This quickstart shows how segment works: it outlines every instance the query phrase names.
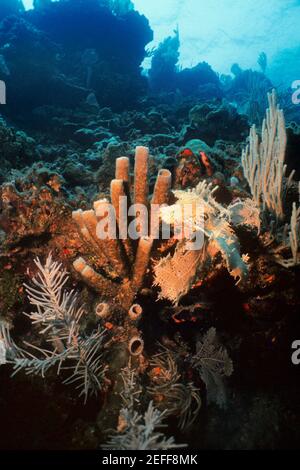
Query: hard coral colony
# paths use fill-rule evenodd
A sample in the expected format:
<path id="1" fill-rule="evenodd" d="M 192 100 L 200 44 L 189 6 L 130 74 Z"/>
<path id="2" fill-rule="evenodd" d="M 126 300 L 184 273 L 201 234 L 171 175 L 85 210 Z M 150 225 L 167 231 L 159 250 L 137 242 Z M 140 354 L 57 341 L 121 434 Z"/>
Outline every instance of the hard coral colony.
<path id="1" fill-rule="evenodd" d="M 289 107 L 282 109 L 283 93 L 276 92 L 266 75 L 269 63 L 265 53 L 259 54 L 260 73 L 233 65 L 232 76 L 219 77 L 205 61 L 183 70 L 178 67 L 180 40 L 179 30 L 150 53 L 152 64 L 147 79 L 139 70 L 153 35 L 147 19 L 136 11 L 131 1 L 61 0 L 57 2 L 35 2 L 35 9 L 25 12 L 18 1 L 11 12 L 0 6 L 0 78 L 6 77 L 9 98 L 0 122 L 1 173 L 0 178 L 0 370 L 4 393 L 0 401 L 9 411 L 3 427 L 18 403 L 11 391 L 24 389 L 24 401 L 39 400 L 42 416 L 32 425 L 37 447 L 116 450 L 166 450 L 183 448 L 258 448 L 282 446 L 282 429 L 286 430 L 288 415 L 296 419 L 293 404 L 296 386 L 282 395 L 272 391 L 282 374 L 290 384 L 298 383 L 282 351 L 290 347 L 297 326 L 300 226 L 300 197 L 299 170 L 295 156 L 299 147 L 299 128 Z M 46 433 L 40 433 L 43 421 L 50 423 Z M 58 428 L 66 430 L 58 445 Z M 296 441 L 298 433 L 292 428 L 289 436 Z M 24 73 L 23 91 L 17 77 Z M 26 448 L 32 447 L 19 429 Z M 12 447 L 6 437 L 3 446 Z M 22 410 L 26 427 L 26 411 Z"/>

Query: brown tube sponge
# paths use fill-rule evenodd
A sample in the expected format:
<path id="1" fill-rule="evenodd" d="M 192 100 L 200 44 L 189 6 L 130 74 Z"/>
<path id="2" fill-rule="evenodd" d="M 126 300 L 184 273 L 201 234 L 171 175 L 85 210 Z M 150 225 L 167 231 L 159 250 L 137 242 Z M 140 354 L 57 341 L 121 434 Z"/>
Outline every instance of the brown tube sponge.
<path id="1" fill-rule="evenodd" d="M 100 274 L 99 274 L 92 268 L 88 265 L 84 259 L 80 257 L 73 262 L 73 266 L 76 271 L 80 274 L 87 284 L 103 295 L 113 295 L 116 291 L 114 284 L 110 281 L 106 279 Z"/>
<path id="2" fill-rule="evenodd" d="M 79 210 L 73 213 L 73 217 L 87 246 L 87 251 L 91 256 L 91 268 L 83 259 L 78 259 L 74 264 L 75 269 L 82 275 L 85 281 L 99 291 L 105 299 L 107 292 L 111 299 L 113 294 L 115 303 L 128 311 L 129 318 L 133 321 L 140 316 L 140 310 L 137 305 L 132 306 L 136 295 L 143 284 L 144 277 L 149 265 L 153 243 L 160 228 L 159 212 L 152 210 L 149 218 L 149 200 L 148 171 L 149 151 L 147 147 L 136 147 L 135 158 L 133 193 L 133 200 L 135 205 L 141 205 L 141 207 L 132 207 L 130 189 L 130 170 L 129 159 L 125 157 L 117 158 L 116 163 L 115 179 L 111 181 L 110 190 L 111 198 L 98 200 L 94 204 L 94 210 L 86 211 Z M 164 169 L 159 171 L 152 198 L 152 204 L 158 207 L 168 203 L 171 186 L 171 173 Z M 129 228 L 135 230 L 131 240 L 128 232 Z M 151 221 L 151 235 L 149 231 L 149 221 Z M 153 226 L 158 226 L 156 231 L 152 232 Z M 103 262 L 101 256 L 107 258 Z M 103 284 L 104 292 L 100 292 Z M 102 274 L 97 273 L 98 268 Z"/>
<path id="3" fill-rule="evenodd" d="M 72 217 L 73 219 L 76 223 L 79 228 L 81 233 L 87 242 L 92 243 L 91 235 L 90 234 L 86 227 L 85 223 L 82 216 L 83 211 L 80 209 L 76 211 L 73 211 L 72 213 Z"/>
<path id="4" fill-rule="evenodd" d="M 126 197 L 123 180 L 121 179 L 113 179 L 110 186 L 111 202 L 115 210 L 116 216 L 116 220 L 119 228 L 121 224 L 121 231 L 123 227 L 123 225 L 126 225 L 126 233 L 127 231 L 127 220 L 120 220 L 120 198 L 122 197 Z"/>
<path id="5" fill-rule="evenodd" d="M 148 199 L 148 165 L 149 151 L 147 147 L 137 146 L 135 156 L 134 181 L 134 204 L 142 204 L 147 205 Z"/>
<path id="6" fill-rule="evenodd" d="M 129 267 L 124 258 L 125 252 L 124 248 L 121 243 L 121 241 L 116 238 L 117 234 L 116 233 L 112 235 L 114 236 L 109 235 L 105 240 L 102 240 L 106 255 L 110 263 L 110 265 L 114 267 L 117 275 L 124 278 L 128 277 Z M 94 207 L 96 214 L 97 221 L 105 218 L 111 227 L 115 227 L 116 220 L 111 213 L 111 205 L 107 199 L 102 199 L 94 202 Z M 97 237 L 97 234 L 94 235 Z"/>
<path id="7" fill-rule="evenodd" d="M 128 345 L 128 349 L 131 355 L 134 356 L 138 356 L 142 354 L 144 349 L 144 342 L 141 337 L 136 335 L 137 336 L 133 336 L 129 341 Z"/>
<path id="8" fill-rule="evenodd" d="M 170 193 L 172 180 L 172 176 L 170 171 L 165 169 L 163 169 L 159 171 L 156 182 L 153 194 L 151 203 L 154 204 L 167 204 L 169 200 Z"/>
<path id="9" fill-rule="evenodd" d="M 130 308 L 128 312 L 128 313 L 130 320 L 135 321 L 137 321 L 141 316 L 143 311 L 142 307 L 138 304 L 133 304 Z"/>
<path id="10" fill-rule="evenodd" d="M 148 148 L 139 146 L 140 147 L 136 147 L 135 159 L 134 180 L 134 204 L 140 204 L 147 208 L 148 206 L 148 195 L 149 191 L 148 180 L 148 164 L 149 152 Z M 148 235 L 148 215 L 147 211 L 143 210 L 138 211 L 138 207 L 136 207 L 136 213 L 138 217 L 138 224 L 136 229 L 140 237 Z"/>
<path id="11" fill-rule="evenodd" d="M 170 170 L 163 169 L 159 171 L 154 189 L 153 196 L 152 195 L 151 205 L 160 205 L 167 204 L 169 201 L 171 187 L 172 181 L 172 176 Z M 160 227 L 159 218 L 159 213 L 157 208 L 151 207 L 151 235 L 156 239 L 159 235 L 159 225 Z M 157 215 L 154 217 L 152 216 Z"/>
<path id="12" fill-rule="evenodd" d="M 108 303 L 104 302 L 100 302 L 96 307 L 95 312 L 98 317 L 102 319 L 104 319 L 111 315 L 111 307 Z"/>
<path id="13" fill-rule="evenodd" d="M 111 195 L 111 201 L 116 213 L 116 218 L 118 229 L 118 237 L 120 241 L 123 245 L 130 264 L 130 266 L 133 262 L 133 249 L 131 241 L 128 237 L 128 220 L 127 216 L 128 208 L 128 197 L 127 197 L 124 185 L 124 181 L 119 179 L 115 179 L 111 181 L 110 191 Z M 124 201 L 126 204 L 122 211 L 120 204 L 124 205 Z"/>
<path id="14" fill-rule="evenodd" d="M 142 237 L 139 241 L 134 266 L 133 277 L 132 282 L 135 289 L 139 290 L 142 285 L 143 279 L 147 269 L 150 260 L 150 256 L 153 243 L 153 240 L 149 237 Z"/>
<path id="15" fill-rule="evenodd" d="M 96 234 L 96 230 L 97 220 L 95 214 L 93 210 L 85 211 L 79 210 L 73 212 L 72 215 L 73 220 L 76 222 L 80 230 L 80 232 L 84 239 L 88 242 L 89 246 L 96 254 L 100 263 L 103 264 L 107 262 L 107 258 L 104 251 L 102 241 L 97 239 Z"/>
<path id="16" fill-rule="evenodd" d="M 81 257 L 79 258 L 78 258 L 73 262 L 73 266 L 75 270 L 79 273 L 81 273 L 87 265 L 87 264 L 83 258 Z"/>
<path id="17" fill-rule="evenodd" d="M 93 234 L 88 228 L 84 219 L 83 215 L 83 211 L 80 209 L 81 210 L 73 211 L 72 213 L 72 217 L 73 219 L 76 223 L 79 229 L 80 233 L 87 244 L 87 245 L 91 251 L 96 253 L 99 259 L 102 263 L 106 261 L 106 257 L 104 255 L 103 249 L 99 249 L 99 247 Z"/>
<path id="18" fill-rule="evenodd" d="M 122 180 L 127 183 L 129 183 L 130 171 L 129 173 L 130 167 L 130 165 L 129 158 L 125 157 L 121 157 L 116 159 L 116 163 L 115 178 L 118 180 Z"/>

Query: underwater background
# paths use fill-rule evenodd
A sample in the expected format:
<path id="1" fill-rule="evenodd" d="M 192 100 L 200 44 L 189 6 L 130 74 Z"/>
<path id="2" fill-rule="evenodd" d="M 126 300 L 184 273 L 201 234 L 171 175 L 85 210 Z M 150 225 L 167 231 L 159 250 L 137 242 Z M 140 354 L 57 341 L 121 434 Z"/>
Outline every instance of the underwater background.
<path id="1" fill-rule="evenodd" d="M 300 2 L 296 0 L 159 0 L 0 0 L 0 391 L 1 449 L 29 450 L 94 449 L 265 449 L 300 448 L 300 322 L 299 318 L 300 244 Z M 203 247 L 189 251 L 187 238 L 179 241 L 175 235 L 176 215 L 186 205 L 204 207 Z M 144 205 L 150 212 L 141 218 L 136 240 L 127 234 L 133 218 L 124 219 L 118 205 L 120 198 Z M 112 205 L 117 219 L 117 235 L 125 225 L 126 237 L 98 239 L 97 226 Z M 165 204 L 159 213 L 159 228 L 172 227 L 168 239 L 151 239 L 152 204 Z M 193 233 L 200 231 L 194 212 L 188 220 Z"/>

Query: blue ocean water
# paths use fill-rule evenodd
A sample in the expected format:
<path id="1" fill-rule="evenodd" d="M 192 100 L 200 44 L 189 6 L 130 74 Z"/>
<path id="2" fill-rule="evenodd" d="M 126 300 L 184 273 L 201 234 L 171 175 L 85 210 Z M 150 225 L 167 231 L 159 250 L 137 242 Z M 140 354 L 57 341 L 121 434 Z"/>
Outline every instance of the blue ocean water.
<path id="1" fill-rule="evenodd" d="M 178 26 L 181 38 L 180 56 L 179 63 L 183 66 L 191 66 L 202 60 L 209 62 L 218 73 L 229 73 L 232 62 L 237 62 L 244 68 L 257 68 L 257 56 L 261 51 L 265 51 L 269 58 L 268 71 L 269 75 L 276 84 L 283 83 L 291 83 L 300 76 L 300 54 L 299 50 L 300 38 L 299 26 L 300 20 L 300 5 L 298 0 L 254 0 L 240 0 L 151 0 L 134 0 L 134 7 L 148 18 L 154 31 L 154 39 L 150 46 L 156 46 Z M 25 8 L 32 8 L 33 0 L 24 0 Z M 145 66 L 149 67 L 149 61 L 145 60 Z"/>
<path id="2" fill-rule="evenodd" d="M 34 108 L 41 104 L 54 103 L 63 95 L 62 105 L 74 103 L 83 98 L 79 88 L 73 97 L 70 89 L 63 91 L 63 82 L 54 87 L 52 79 L 61 80 L 63 74 L 67 82 L 95 91 L 99 104 L 116 106 L 115 100 L 130 102 L 130 91 L 124 93 L 139 75 L 147 78 L 135 84 L 136 98 L 141 95 L 143 87 L 166 89 L 166 91 L 184 90 L 185 94 L 206 83 L 210 83 L 211 79 L 195 72 L 199 64 L 207 63 L 218 78 L 220 87 L 225 95 L 230 87 L 230 81 L 235 80 L 237 88 L 251 89 L 256 94 L 255 88 L 262 86 L 262 94 L 274 87 L 278 88 L 286 105 L 298 101 L 300 38 L 299 28 L 300 16 L 300 6 L 298 1 L 262 1 L 213 0 L 209 2 L 198 0 L 169 0 L 149 2 L 145 0 L 63 0 L 58 1 L 42 0 L 28 1 L 14 0 L 2 0 L 0 16 L 9 18 L 10 14 L 19 13 L 22 25 L 5 23 L 0 44 L 0 78 L 2 82 L 2 101 L 10 94 L 7 110 L 24 102 L 25 108 L 30 101 Z M 111 71 L 118 69 L 122 85 L 117 93 L 105 85 Z M 52 82 L 44 101 L 34 83 L 39 80 L 39 87 L 46 87 L 47 79 Z M 11 44 L 10 40 L 21 41 L 23 32 L 26 36 L 23 49 Z M 20 62 L 13 63 L 12 53 L 23 55 L 24 71 Z M 90 52 L 94 54 L 94 63 L 84 63 L 84 56 Z M 31 75 L 31 92 L 26 90 L 26 79 Z M 236 75 L 249 70 L 253 72 L 251 76 L 243 75 L 238 80 Z M 30 65 L 23 54 L 29 40 L 25 53 L 32 54 Z M 99 74 L 102 59 L 105 63 L 101 78 Z M 16 75 L 24 72 L 23 83 Z M 35 73 L 34 66 L 40 68 L 39 75 Z M 234 102 L 233 96 L 229 92 L 228 99 Z M 40 39 L 30 43 L 39 33 Z M 36 29 L 29 32 L 28 25 Z M 215 91 L 215 96 L 220 98 L 220 93 Z M 266 79 L 264 85 L 261 73 Z"/>

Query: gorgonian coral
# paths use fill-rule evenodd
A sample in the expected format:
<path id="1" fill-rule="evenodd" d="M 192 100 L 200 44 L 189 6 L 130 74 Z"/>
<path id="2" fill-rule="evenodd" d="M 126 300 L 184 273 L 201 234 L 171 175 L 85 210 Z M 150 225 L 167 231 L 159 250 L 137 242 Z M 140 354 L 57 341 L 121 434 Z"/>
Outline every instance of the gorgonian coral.
<path id="1" fill-rule="evenodd" d="M 160 298 L 166 298 L 176 305 L 180 300 L 190 289 L 195 282 L 200 279 L 204 267 L 220 254 L 222 261 L 231 275 L 238 283 L 248 276 L 248 255 L 241 255 L 239 241 L 234 229 L 236 225 L 246 225 L 259 228 L 259 215 L 257 209 L 249 200 L 235 202 L 226 208 L 221 205 L 214 199 L 212 187 L 204 181 L 191 191 L 174 191 L 174 196 L 178 199 L 174 205 L 161 209 L 162 220 L 174 227 L 180 222 L 176 218 L 181 216 L 186 204 L 193 207 L 190 218 L 185 220 L 185 224 L 189 224 L 192 233 L 202 232 L 203 236 L 203 245 L 198 249 L 191 250 L 190 240 L 183 240 L 177 246 L 174 254 L 160 259 L 154 267 L 154 285 L 160 287 Z M 197 219 L 197 207 L 202 208 L 203 218 Z"/>

